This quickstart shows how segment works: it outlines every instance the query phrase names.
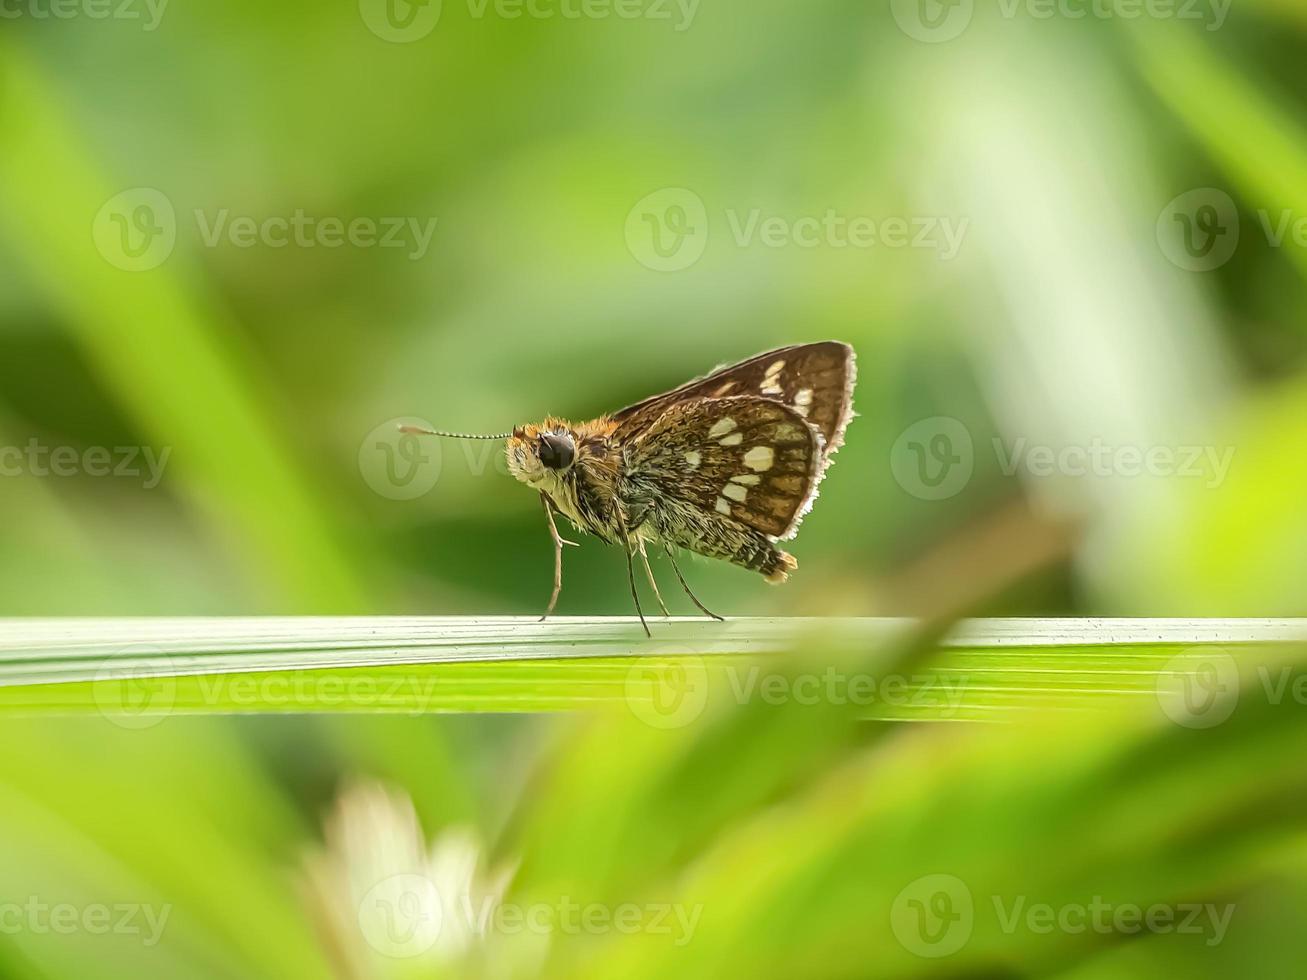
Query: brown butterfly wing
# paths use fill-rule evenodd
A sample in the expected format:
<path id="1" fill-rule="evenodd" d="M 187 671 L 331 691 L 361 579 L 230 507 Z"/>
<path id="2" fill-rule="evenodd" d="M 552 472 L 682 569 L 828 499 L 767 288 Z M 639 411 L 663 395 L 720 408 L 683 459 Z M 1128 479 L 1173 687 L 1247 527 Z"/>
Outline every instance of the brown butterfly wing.
<path id="1" fill-rule="evenodd" d="M 856 378 L 856 363 L 853 348 L 836 340 L 783 347 L 763 353 L 744 361 L 718 369 L 706 376 L 623 409 L 612 417 L 618 424 L 618 436 L 629 438 L 650 426 L 674 403 L 698 398 L 759 397 L 786 405 L 817 428 L 824 440 L 823 457 L 828 457 L 842 445 L 844 432 L 852 415 L 852 392 Z"/>
<path id="2" fill-rule="evenodd" d="M 625 475 L 633 488 L 645 487 L 645 497 L 691 503 L 702 512 L 730 518 L 774 539 L 790 535 L 810 503 L 824 466 L 824 439 L 818 430 L 795 411 L 778 402 L 755 396 L 710 399 L 694 398 L 673 403 L 627 445 L 625 452 Z"/>

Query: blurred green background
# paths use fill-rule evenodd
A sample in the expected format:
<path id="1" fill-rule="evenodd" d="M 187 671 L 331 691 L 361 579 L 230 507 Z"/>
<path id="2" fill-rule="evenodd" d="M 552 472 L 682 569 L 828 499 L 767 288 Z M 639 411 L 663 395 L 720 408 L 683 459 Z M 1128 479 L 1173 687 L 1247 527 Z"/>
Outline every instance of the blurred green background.
<path id="1" fill-rule="evenodd" d="M 563 0 L 297 3 L 0 0 L 0 611 L 3 615 L 536 614 L 548 598 L 552 551 L 537 501 L 505 474 L 494 443 L 405 443 L 394 420 L 493 433 L 551 414 L 590 418 L 772 346 L 837 337 L 859 352 L 858 417 L 793 550 L 802 567 L 781 590 L 719 563 L 685 563 L 705 602 L 728 615 L 1019 615 L 1294 616 L 1304 609 L 1307 452 L 1307 85 L 1301 70 L 1307 9 L 1292 0 L 1156 3 Z M 171 719 L 157 729 L 123 732 L 103 720 L 5 720 L 1 882 L 14 901 L 172 901 L 179 915 L 161 946 L 0 932 L 0 970 L 19 976 L 311 976 L 350 960 L 356 975 L 432 975 L 422 958 L 358 965 L 304 909 L 299 857 L 350 780 L 379 777 L 413 798 L 429 838 L 452 821 L 474 825 L 540 888 L 644 895 L 677 881 L 717 833 L 743 836 L 701 873 L 719 899 L 789 817 L 821 841 L 774 901 L 742 912 L 675 974 L 726 975 L 748 948 L 750 970 L 851 976 L 935 969 L 855 925 L 860 885 L 950 869 L 930 847 L 954 833 L 942 814 L 975 818 L 958 850 L 974 891 L 998 865 L 1067 858 L 1066 835 L 1134 827 L 1148 809 L 1126 761 L 1175 774 L 1161 803 L 1190 828 L 1164 840 L 1177 874 L 1146 880 L 1124 839 L 1088 848 L 1046 891 L 1093 894 L 1092 855 L 1121 894 L 1253 895 L 1266 906 L 1241 950 L 1283 937 L 1277 896 L 1303 894 L 1301 849 L 1221 860 L 1265 829 L 1242 808 L 1300 804 L 1301 776 L 1271 763 L 1297 735 L 1272 718 L 1220 729 L 1220 751 L 1186 754 L 1188 732 L 1051 718 L 1043 749 L 1007 734 L 815 735 L 764 789 L 680 771 L 696 754 L 756 774 L 781 742 L 733 729 L 700 742 L 563 721 L 343 717 Z M 1032 944 L 939 969 L 1005 975 L 1176 967 L 1217 975 L 1228 961 L 1157 940 L 1093 958 Z M 628 614 L 620 554 L 591 540 L 568 552 L 560 615 Z M 841 771 L 895 787 L 896 808 L 822 798 Z M 535 975 L 546 952 L 525 945 L 472 975 Z M 634 969 L 635 952 L 550 959 L 550 971 Z M 624 879 L 614 868 L 702 809 L 701 821 Z M 1256 787 L 1192 796 L 1254 759 L 1267 762 Z M 923 774 L 971 757 L 999 785 Z M 884 843 L 900 857 L 892 871 L 847 860 Z M 594 809 L 561 844 L 570 789 Z M 814 812 L 762 811 L 802 783 Z M 1058 749 L 1073 753 L 1063 781 L 1042 783 Z M 1106 797 L 1120 805 L 1101 825 L 1084 814 Z M 594 866 L 565 870 L 594 846 Z M 1302 834 L 1286 814 L 1275 834 Z"/>

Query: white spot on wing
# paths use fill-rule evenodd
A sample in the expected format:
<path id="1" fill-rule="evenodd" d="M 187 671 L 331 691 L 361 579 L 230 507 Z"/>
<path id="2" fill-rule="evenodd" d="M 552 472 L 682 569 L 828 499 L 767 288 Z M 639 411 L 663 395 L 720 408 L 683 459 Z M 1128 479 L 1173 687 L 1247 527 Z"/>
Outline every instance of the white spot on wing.
<path id="1" fill-rule="evenodd" d="M 736 428 L 737 424 L 733 418 L 725 417 L 716 422 L 709 431 L 709 438 L 715 438 L 725 435 Z"/>
<path id="2" fill-rule="evenodd" d="M 734 432 L 721 438 L 718 442 L 724 446 L 735 446 L 741 444 L 743 439 L 743 434 L 739 432 Z"/>
<path id="3" fill-rule="evenodd" d="M 778 395 L 783 393 L 783 389 L 779 383 L 779 377 L 785 366 L 785 360 L 781 359 L 770 364 L 766 370 L 760 389 L 762 394 L 771 395 Z"/>
<path id="4" fill-rule="evenodd" d="M 740 503 L 746 499 L 748 491 L 747 487 L 734 483 L 728 483 L 722 490 L 723 495 Z"/>
<path id="5" fill-rule="evenodd" d="M 761 477 L 756 474 L 745 474 L 731 477 L 731 481 L 737 483 L 749 486 L 759 485 Z"/>
<path id="6" fill-rule="evenodd" d="M 808 388 L 798 390 L 793 399 L 795 411 L 802 416 L 806 417 L 812 404 L 813 398 L 813 390 Z"/>
<path id="7" fill-rule="evenodd" d="M 730 502 L 725 497 L 719 496 L 716 501 L 715 509 L 721 514 L 730 516 L 731 512 Z"/>
<path id="8" fill-rule="evenodd" d="M 755 471 L 764 471 L 769 469 L 773 466 L 775 454 L 771 446 L 755 446 L 745 453 L 743 461 L 746 466 Z"/>
<path id="9" fill-rule="evenodd" d="M 691 469 L 696 469 L 700 466 L 701 460 L 701 455 L 698 451 L 692 450 L 685 453 L 684 457 L 687 464 Z"/>

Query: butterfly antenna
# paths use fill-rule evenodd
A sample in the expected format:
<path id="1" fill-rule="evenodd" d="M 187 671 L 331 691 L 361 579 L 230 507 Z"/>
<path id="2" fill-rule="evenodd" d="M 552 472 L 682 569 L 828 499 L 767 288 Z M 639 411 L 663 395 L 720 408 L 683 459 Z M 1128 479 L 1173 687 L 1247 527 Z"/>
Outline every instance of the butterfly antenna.
<path id="1" fill-rule="evenodd" d="M 449 438 L 477 440 L 500 440 L 507 439 L 512 433 L 496 434 L 491 435 L 460 433 L 434 430 L 410 425 L 402 425 L 398 426 L 400 432 L 412 434 L 435 436 Z"/>

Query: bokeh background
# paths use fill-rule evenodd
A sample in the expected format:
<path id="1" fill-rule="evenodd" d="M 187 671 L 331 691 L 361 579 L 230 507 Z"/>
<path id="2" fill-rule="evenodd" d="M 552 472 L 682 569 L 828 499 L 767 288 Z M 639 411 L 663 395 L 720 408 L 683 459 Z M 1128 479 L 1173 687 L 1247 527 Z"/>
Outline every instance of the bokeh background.
<path id="1" fill-rule="evenodd" d="M 794 549 L 802 568 L 781 590 L 719 563 L 687 562 L 687 575 L 707 604 L 735 616 L 1020 615 L 1287 616 L 1302 612 L 1307 545 L 1307 291 L 1306 8 L 1293 0 L 1157 3 L 703 0 L 280 3 L 0 0 L 0 613 L 6 616 L 338 614 L 535 614 L 548 598 L 552 551 L 536 499 L 506 475 L 494 444 L 403 441 L 396 419 L 489 433 L 551 414 L 590 418 L 772 346 L 837 337 L 859 352 L 858 417 Z M 522 797 L 528 755 L 572 729 L 563 721 L 318 718 L 181 720 L 126 733 L 97 720 L 8 719 L 2 790 L 6 874 L 43 893 L 94 893 L 81 853 L 105 880 L 200 903 L 162 959 L 0 934 L 0 959 L 16 975 L 185 975 L 295 975 L 334 963 L 298 906 L 291 868 L 349 779 L 383 777 L 413 798 L 429 832 L 460 819 L 495 840 L 515 808 L 562 806 L 566 794 Z M 591 540 L 568 552 L 560 615 L 629 613 L 620 554 Z M 674 823 L 713 782 L 700 774 L 662 792 Z M 874 967 L 809 922 L 839 977 Z"/>

